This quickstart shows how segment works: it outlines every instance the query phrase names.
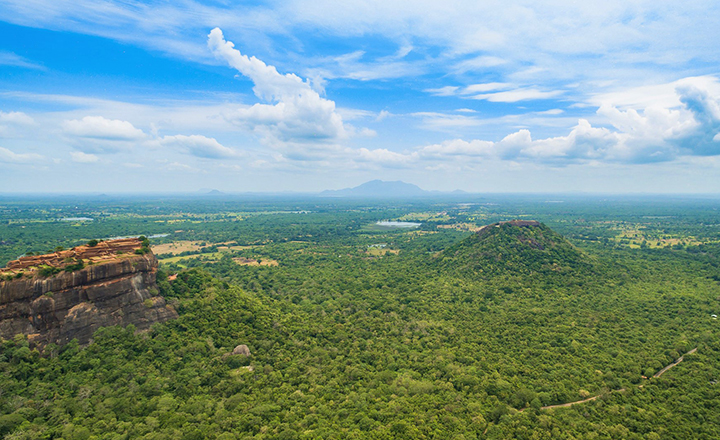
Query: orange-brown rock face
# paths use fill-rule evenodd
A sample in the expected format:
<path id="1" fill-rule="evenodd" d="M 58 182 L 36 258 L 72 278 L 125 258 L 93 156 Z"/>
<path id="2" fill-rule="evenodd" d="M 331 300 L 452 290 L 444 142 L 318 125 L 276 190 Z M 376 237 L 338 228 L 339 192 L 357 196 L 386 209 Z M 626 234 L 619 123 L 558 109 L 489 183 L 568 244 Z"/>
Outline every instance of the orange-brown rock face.
<path id="1" fill-rule="evenodd" d="M 148 329 L 154 322 L 161 322 L 178 317 L 176 311 L 157 295 L 156 277 L 157 261 L 152 252 L 143 255 L 131 254 L 112 255 L 107 252 L 104 258 L 73 272 L 62 272 L 46 279 L 34 273 L 21 278 L 0 282 L 0 338 L 9 339 L 19 333 L 27 335 L 32 344 L 43 346 L 49 343 L 64 344 L 76 338 L 81 345 L 89 343 L 95 330 L 105 326 L 134 324 L 138 330 Z"/>

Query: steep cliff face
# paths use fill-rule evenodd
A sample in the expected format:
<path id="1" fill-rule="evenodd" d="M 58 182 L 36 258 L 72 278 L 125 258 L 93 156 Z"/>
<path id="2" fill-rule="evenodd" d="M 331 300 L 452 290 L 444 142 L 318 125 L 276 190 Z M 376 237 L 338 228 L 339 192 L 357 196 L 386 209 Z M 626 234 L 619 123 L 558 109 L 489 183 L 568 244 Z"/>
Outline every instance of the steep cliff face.
<path id="1" fill-rule="evenodd" d="M 161 322 L 178 317 L 176 311 L 157 295 L 156 277 L 157 261 L 152 253 L 140 254 L 124 254 L 94 262 L 81 269 L 69 272 L 64 271 L 49 277 L 43 277 L 36 271 L 30 271 L 20 278 L 0 282 L 0 338 L 11 339 L 18 333 L 27 335 L 32 344 L 43 346 L 49 343 L 64 344 L 76 338 L 82 344 L 90 343 L 94 331 L 103 326 L 134 324 L 138 330 L 148 329 L 154 322 Z"/>

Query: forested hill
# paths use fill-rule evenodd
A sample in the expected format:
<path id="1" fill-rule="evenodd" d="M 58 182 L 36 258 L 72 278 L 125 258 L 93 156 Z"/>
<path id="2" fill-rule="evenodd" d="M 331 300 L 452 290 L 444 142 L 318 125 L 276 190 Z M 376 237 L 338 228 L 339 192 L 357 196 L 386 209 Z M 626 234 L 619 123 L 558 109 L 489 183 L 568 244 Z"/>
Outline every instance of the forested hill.
<path id="1" fill-rule="evenodd" d="M 441 265 L 466 275 L 481 274 L 493 274 L 509 271 L 517 273 L 561 273 L 589 269 L 591 265 L 588 256 L 568 242 L 565 238 L 542 223 L 531 220 L 514 220 L 488 225 L 464 240 L 444 251 L 440 257 Z"/>

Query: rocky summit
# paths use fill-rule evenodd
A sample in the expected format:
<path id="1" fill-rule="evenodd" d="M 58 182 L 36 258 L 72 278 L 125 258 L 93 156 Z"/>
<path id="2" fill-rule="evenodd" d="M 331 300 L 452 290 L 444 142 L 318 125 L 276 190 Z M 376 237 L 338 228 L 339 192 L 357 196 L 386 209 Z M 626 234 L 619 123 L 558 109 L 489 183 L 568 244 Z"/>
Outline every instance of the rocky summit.
<path id="1" fill-rule="evenodd" d="M 41 346 L 51 343 L 62 345 L 76 338 L 80 344 L 90 343 L 93 333 L 100 327 L 116 325 L 126 326 L 132 324 L 139 330 L 147 329 L 154 323 L 176 318 L 178 313 L 158 294 L 156 282 L 157 260 L 141 239 L 127 239 L 93 242 L 91 246 L 79 246 L 70 250 L 35 256 L 24 257 L 9 263 L 5 269 L 0 270 L 0 338 L 10 339 L 19 334 L 26 334 L 31 344 Z"/>

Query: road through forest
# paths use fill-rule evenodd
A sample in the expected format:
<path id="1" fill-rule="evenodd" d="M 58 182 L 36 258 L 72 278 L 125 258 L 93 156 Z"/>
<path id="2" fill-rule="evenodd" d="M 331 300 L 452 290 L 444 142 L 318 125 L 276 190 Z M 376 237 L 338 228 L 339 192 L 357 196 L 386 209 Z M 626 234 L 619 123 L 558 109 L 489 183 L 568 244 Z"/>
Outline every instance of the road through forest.
<path id="1" fill-rule="evenodd" d="M 608 391 L 582 400 L 560 404 L 550 405 L 541 407 L 540 409 L 551 409 L 563 407 L 569 407 L 575 405 L 584 403 L 595 400 L 605 395 L 615 392 L 623 392 L 627 389 L 623 388 L 621 389 Z M 695 353 L 698 348 L 694 348 L 681 356 L 676 360 L 671 363 L 660 370 L 651 377 L 658 378 L 670 369 L 677 365 L 683 361 L 685 356 Z M 644 385 L 639 385 L 640 388 Z"/>

